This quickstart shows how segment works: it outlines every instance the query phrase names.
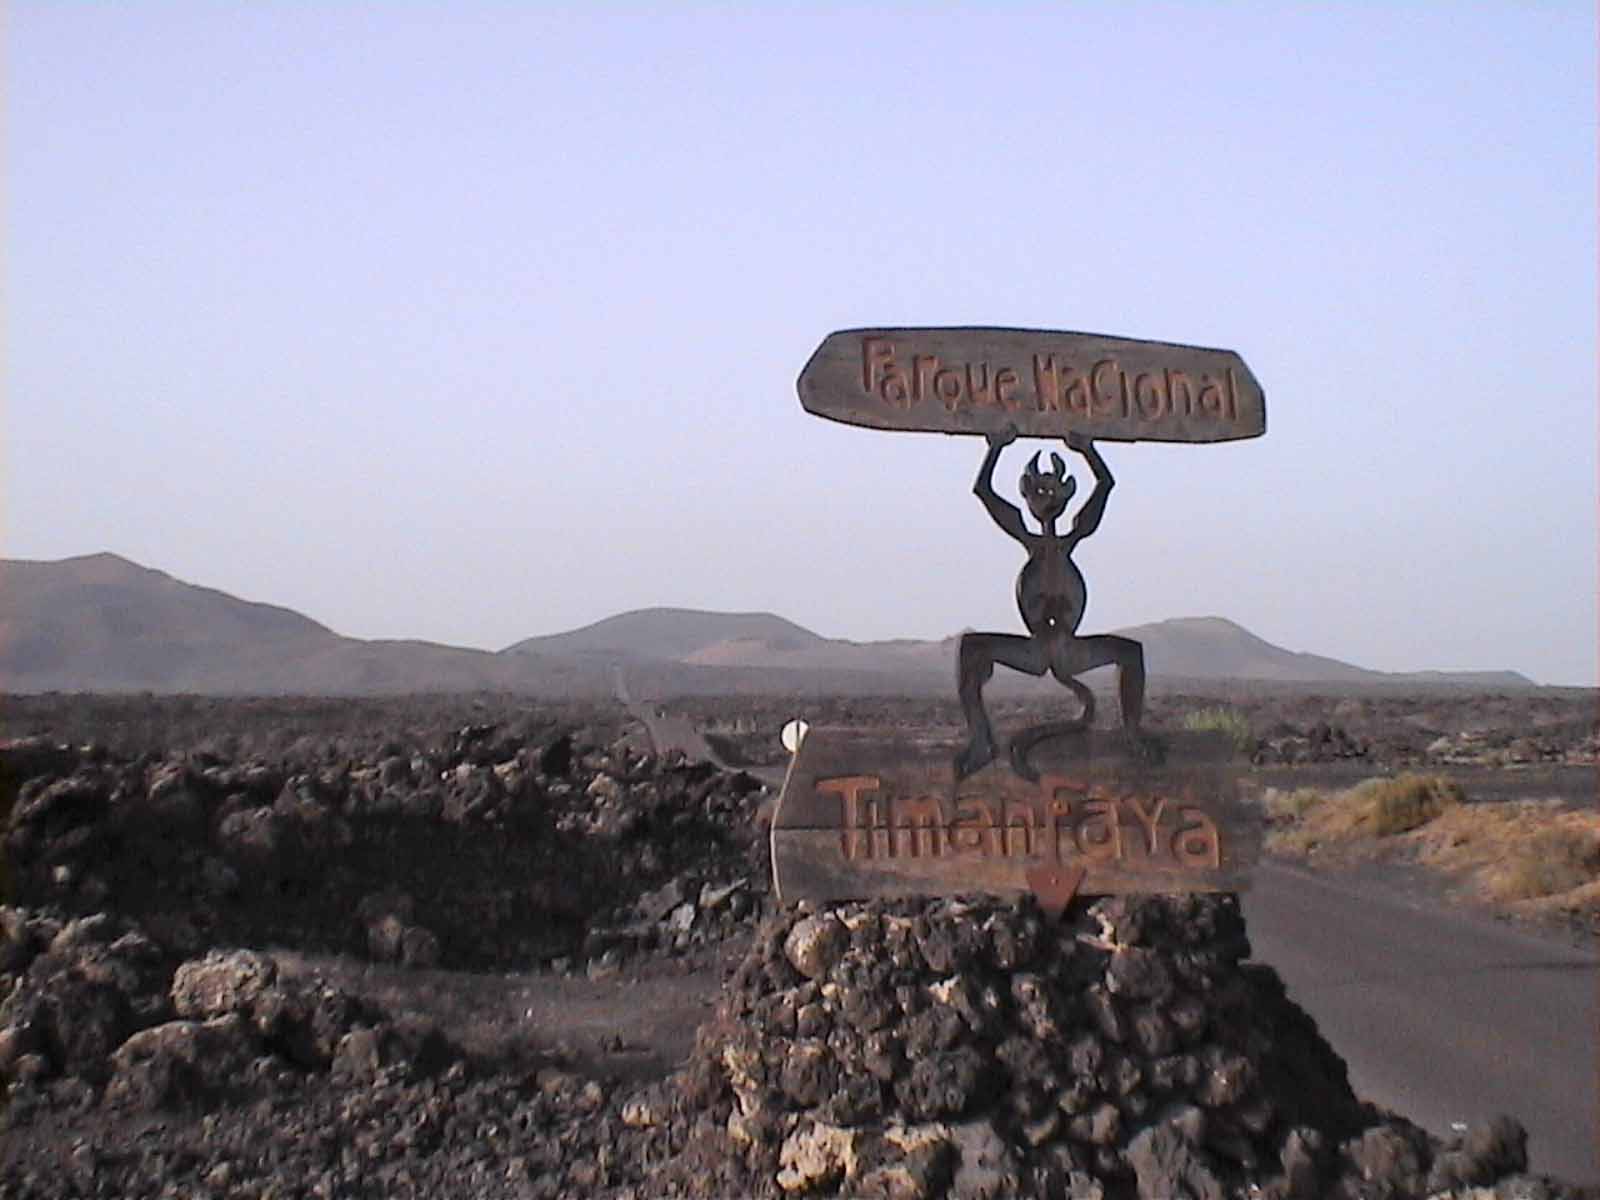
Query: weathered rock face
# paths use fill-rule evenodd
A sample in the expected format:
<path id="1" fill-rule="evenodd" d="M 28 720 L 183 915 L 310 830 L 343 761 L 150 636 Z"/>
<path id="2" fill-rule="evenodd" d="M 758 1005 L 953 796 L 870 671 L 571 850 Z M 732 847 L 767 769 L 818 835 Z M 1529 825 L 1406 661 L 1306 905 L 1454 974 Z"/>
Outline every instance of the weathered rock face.
<path id="1" fill-rule="evenodd" d="M 1259 764 L 1323 763 L 1352 759 L 1367 759 L 1372 752 L 1368 742 L 1352 736 L 1341 726 L 1318 722 L 1303 731 L 1279 724 L 1268 737 L 1260 740 L 1253 754 L 1253 761 Z"/>
<path id="2" fill-rule="evenodd" d="M 634 751 L 622 740 L 605 747 L 576 734 L 525 723 L 519 730 L 473 723 L 439 739 L 389 740 L 360 757 L 326 758 L 332 747 L 312 745 L 283 758 L 231 757 L 215 752 L 126 754 L 30 739 L 0 742 L 0 788 L 15 799 L 8 816 L 0 803 L 0 900 L 88 915 L 111 907 L 183 957 L 217 945 L 278 945 L 316 952 L 342 952 L 413 967 L 530 967 L 544 962 L 654 952 L 681 953 L 748 929 L 768 882 L 764 843 L 752 819 L 761 786 L 749 776 Z M 639 895 L 671 889 L 676 902 L 659 912 Z"/>
<path id="3" fill-rule="evenodd" d="M 904 1197 L 1093 1196 L 1187 1197 L 1421 1195 L 1428 1183 L 1489 1182 L 1526 1166 L 1516 1124 L 1479 1137 L 1478 1150 L 1439 1148 L 1420 1130 L 1361 1105 L 1350 1089 L 1344 1065 L 1268 968 L 1244 962 L 1250 952 L 1238 906 L 1231 896 L 1110 898 L 1074 905 L 1061 923 L 1050 922 L 1030 902 L 882 901 L 787 913 L 763 925 L 681 1079 L 684 1106 L 709 1128 L 686 1160 L 714 1176 L 714 1190 L 754 1194 L 887 1195 Z"/>
<path id="4" fill-rule="evenodd" d="M 0 906 L 0 940 L 8 965 L 0 980 L 9 993 L 0 1004 L 0 1087 L 22 1102 L 44 1090 L 102 1089 L 105 1103 L 145 1108 L 178 1106 L 221 1093 L 247 1093 L 261 1071 L 336 1072 L 347 1078 L 367 1078 L 390 1066 L 414 1075 L 435 1072 L 459 1055 L 432 1026 L 391 1018 L 316 977 L 284 977 L 272 956 L 246 950 L 216 951 L 178 965 L 132 924 L 103 915 L 67 920 L 55 914 Z"/>
<path id="5" fill-rule="evenodd" d="M 353 1028 L 375 1026 L 379 1018 L 338 989 L 321 983 L 282 979 L 272 959 L 253 951 L 213 951 L 203 959 L 181 964 L 174 974 L 171 992 L 174 1008 L 180 1016 L 200 1021 L 237 1016 L 265 1047 L 304 1068 L 326 1068 L 333 1060 L 342 1037 Z"/>
<path id="6" fill-rule="evenodd" d="M 458 1001 L 409 1007 L 391 986 L 442 992 L 486 983 L 461 968 L 589 960 L 591 976 L 643 968 L 699 971 L 751 934 L 770 901 L 756 782 L 678 757 L 645 755 L 612 730 L 516 715 L 495 726 L 473 715 L 421 733 L 398 720 L 367 736 L 189 737 L 187 750 L 106 751 L 36 739 L 0 744 L 0 825 L 15 906 L 0 911 L 0 1194 L 46 1200 L 85 1195 L 626 1197 L 744 1195 L 1179 1197 L 1292 1196 L 1553 1200 L 1583 1194 L 1521 1177 L 1526 1141 L 1515 1121 L 1499 1121 L 1444 1144 L 1354 1102 L 1339 1062 L 1267 970 L 1249 965 L 1237 909 L 1223 898 L 1079 903 L 1059 926 L 1028 905 L 909 903 L 786 913 L 764 924 L 681 1075 L 596 1077 L 533 1022 L 488 1042 Z M 322 959 L 327 952 L 438 971 L 410 973 Z"/>
<path id="7" fill-rule="evenodd" d="M 105 1103 L 144 1109 L 175 1107 L 230 1088 L 246 1078 L 247 1066 L 259 1053 L 244 1019 L 232 1014 L 204 1021 L 177 1020 L 145 1028 L 126 1039 L 111 1056 L 112 1075 L 104 1094 Z"/>
<path id="8" fill-rule="evenodd" d="M 7 967 L 0 974 L 0 986 L 9 983 L 9 994 L 0 999 L 0 1080 L 73 1075 L 98 1083 L 107 1077 L 112 1052 L 131 1034 L 172 1015 L 166 987 L 173 962 L 137 928 L 103 914 L 73 920 L 11 908 L 0 908 L 0 945 Z"/>

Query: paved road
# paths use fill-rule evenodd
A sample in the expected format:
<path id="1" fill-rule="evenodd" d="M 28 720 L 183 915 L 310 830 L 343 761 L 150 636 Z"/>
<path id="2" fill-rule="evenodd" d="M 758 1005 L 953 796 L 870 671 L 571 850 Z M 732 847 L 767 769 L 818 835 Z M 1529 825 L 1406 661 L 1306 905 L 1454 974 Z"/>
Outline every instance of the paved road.
<path id="1" fill-rule="evenodd" d="M 1511 928 L 1479 915 L 1448 910 L 1361 875 L 1319 875 L 1284 864 L 1262 861 L 1243 903 L 1255 957 L 1280 972 L 1293 999 L 1311 1014 L 1334 1049 L 1346 1060 L 1355 1092 L 1442 1135 L 1456 1122 L 1482 1120 L 1504 1111 L 1528 1127 L 1532 1168 L 1578 1183 L 1600 1182 L 1600 958 Z M 659 747 L 690 748 L 699 735 L 680 719 L 656 717 L 653 706 L 631 705 Z M 754 772 L 776 785 L 780 771 Z"/>
<path id="2" fill-rule="evenodd" d="M 1440 909 L 1368 879 L 1319 875 L 1285 865 L 1262 862 L 1244 904 L 1255 957 L 1279 970 L 1293 998 L 1315 1017 L 1325 1037 L 1348 1063 L 1356 1092 L 1441 1134 L 1453 1123 L 1510 1112 L 1529 1127 L 1532 1167 L 1576 1182 L 1600 1183 L 1600 1116 L 1596 1108 L 1600 1065 L 1600 958 L 1520 932 L 1483 917 Z"/>
<path id="3" fill-rule="evenodd" d="M 664 754 L 672 750 L 680 750 L 692 761 L 709 761 L 725 769 L 732 769 L 717 756 L 694 724 L 686 718 L 672 715 L 654 702 L 634 699 L 627 686 L 626 679 L 620 668 L 615 668 L 613 674 L 613 688 L 615 697 L 628 708 L 631 714 L 644 725 L 656 754 Z"/>

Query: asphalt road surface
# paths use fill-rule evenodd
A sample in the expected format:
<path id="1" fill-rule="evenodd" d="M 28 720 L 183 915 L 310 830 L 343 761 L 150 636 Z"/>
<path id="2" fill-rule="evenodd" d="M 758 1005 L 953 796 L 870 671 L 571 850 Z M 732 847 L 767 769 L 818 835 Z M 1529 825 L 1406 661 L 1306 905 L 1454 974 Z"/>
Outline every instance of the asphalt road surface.
<path id="1" fill-rule="evenodd" d="M 716 755 L 697 728 L 686 718 L 672 715 L 653 703 L 633 701 L 619 685 L 618 698 L 626 704 L 631 714 L 644 725 L 656 754 L 664 754 L 672 750 L 682 751 L 690 761 L 709 761 L 724 769 L 732 769 Z"/>
<path id="2" fill-rule="evenodd" d="M 1294 999 L 1315 1018 L 1323 1034 L 1348 1064 L 1356 1093 L 1443 1135 L 1453 1124 L 1509 1112 L 1528 1127 L 1531 1168 L 1578 1183 L 1600 1183 L 1600 1035 L 1600 958 L 1517 930 L 1478 914 L 1452 911 L 1362 876 L 1321 875 L 1263 860 L 1243 902 L 1255 958 L 1278 970 Z"/>

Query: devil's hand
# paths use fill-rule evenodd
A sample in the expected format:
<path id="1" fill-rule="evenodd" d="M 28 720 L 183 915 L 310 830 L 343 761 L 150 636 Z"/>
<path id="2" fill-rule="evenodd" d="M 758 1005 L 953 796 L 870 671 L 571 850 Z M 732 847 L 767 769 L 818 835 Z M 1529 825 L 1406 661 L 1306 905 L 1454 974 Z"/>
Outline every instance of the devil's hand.
<path id="1" fill-rule="evenodd" d="M 1008 422 L 1004 427 L 998 430 L 991 430 L 986 433 L 986 438 L 990 447 L 997 449 L 1007 446 L 1014 442 L 1020 434 L 1014 423 Z"/>

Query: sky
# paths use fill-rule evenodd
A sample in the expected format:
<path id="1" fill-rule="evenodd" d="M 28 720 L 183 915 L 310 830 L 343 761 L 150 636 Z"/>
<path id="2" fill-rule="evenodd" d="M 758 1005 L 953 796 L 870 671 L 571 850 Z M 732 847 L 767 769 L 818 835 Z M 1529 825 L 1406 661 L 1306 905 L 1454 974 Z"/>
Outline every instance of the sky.
<path id="1" fill-rule="evenodd" d="M 1266 389 L 1267 435 L 1226 445 L 1106 445 L 1118 486 L 1099 532 L 1076 552 L 1090 589 L 1083 633 L 1183 615 L 1222 615 L 1279 644 L 1386 670 L 1515 668 L 1544 683 L 1597 684 L 1596 16 L 1590 3 L 747 5 L 247 3 L 13 4 L 6 9 L 4 443 L 0 552 L 36 560 L 109 550 L 195 583 L 294 608 L 354 637 L 414 637 L 492 649 L 648 605 L 776 612 L 830 637 L 943 637 L 966 627 L 1021 631 L 1012 590 L 1021 557 L 970 494 L 982 439 L 850 428 L 803 412 L 795 376 L 830 330 L 862 326 L 982 324 L 1086 331 L 1237 349 Z M 1011 496 L 1024 458 L 1043 442 L 1009 449 L 996 478 Z"/>

